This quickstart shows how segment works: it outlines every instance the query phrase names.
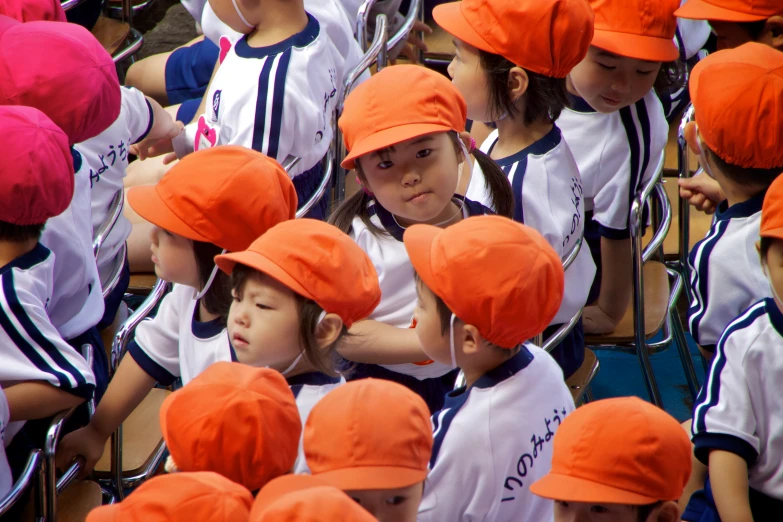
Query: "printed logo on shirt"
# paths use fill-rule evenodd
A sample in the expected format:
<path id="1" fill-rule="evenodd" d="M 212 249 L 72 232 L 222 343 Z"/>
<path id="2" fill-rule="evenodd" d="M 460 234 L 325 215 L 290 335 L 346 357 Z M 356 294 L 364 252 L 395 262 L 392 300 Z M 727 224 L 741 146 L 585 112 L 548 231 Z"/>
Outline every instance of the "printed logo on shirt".
<path id="1" fill-rule="evenodd" d="M 219 63 L 222 64 L 229 51 L 231 48 L 231 42 L 226 36 L 221 36 L 219 42 L 220 51 L 219 56 Z"/>
<path id="2" fill-rule="evenodd" d="M 324 104 L 322 118 L 322 130 L 316 132 L 315 140 L 315 144 L 318 144 L 323 139 L 324 133 L 327 127 L 327 114 L 329 114 L 328 122 L 329 128 L 333 128 L 335 113 L 333 101 L 337 93 L 336 83 L 335 79 L 336 71 L 330 68 L 329 73 L 332 87 L 331 91 L 324 92 Z"/>
<path id="3" fill-rule="evenodd" d="M 581 222 L 581 218 L 582 218 L 579 206 L 582 199 L 583 191 L 581 181 L 573 177 L 571 179 L 572 182 L 571 186 L 572 196 L 571 201 L 574 206 L 574 212 L 572 216 L 572 220 L 570 232 L 566 234 L 562 244 L 564 248 L 568 245 L 572 237 L 577 231 Z"/>
<path id="4" fill-rule="evenodd" d="M 218 115 L 220 106 L 221 96 L 222 90 L 216 90 L 213 96 L 212 105 L 213 112 L 212 121 L 217 123 L 218 119 Z"/>

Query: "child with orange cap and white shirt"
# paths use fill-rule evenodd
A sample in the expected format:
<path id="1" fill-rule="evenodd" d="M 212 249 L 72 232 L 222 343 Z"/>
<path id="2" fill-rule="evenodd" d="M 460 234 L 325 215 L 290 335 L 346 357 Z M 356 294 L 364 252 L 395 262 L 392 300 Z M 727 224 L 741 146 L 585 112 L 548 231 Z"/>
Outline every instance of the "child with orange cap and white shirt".
<path id="1" fill-rule="evenodd" d="M 432 430 L 427 405 L 419 396 L 400 384 L 386 380 L 369 378 L 347 383 L 331 393 L 314 407 L 304 428 L 304 450 L 312 475 L 342 490 L 381 522 L 416 522 L 418 509 L 423 495 L 433 443 Z M 352 437 L 346 438 L 345 433 L 352 433 Z"/>
<path id="2" fill-rule="evenodd" d="M 356 363 L 351 379 L 370 377 L 382 378 L 401 383 L 422 396 L 432 412 L 441 409 L 445 394 L 453 388 L 457 372 L 450 365 L 431 361 L 423 351 L 415 331 L 413 316 L 416 300 L 415 280 L 409 258 L 402 241 L 405 228 L 418 222 L 446 227 L 467 217 L 494 213 L 486 206 L 458 195 L 463 175 L 468 178 L 471 151 L 480 166 L 490 189 L 488 197 L 498 214 L 511 217 L 513 210 L 513 194 L 504 172 L 480 150 L 472 150 L 475 144 L 465 130 L 467 105 L 456 87 L 443 76 L 429 69 L 412 65 L 386 67 L 348 95 L 339 123 L 348 154 L 341 164 L 346 169 L 356 169 L 362 189 L 348 199 L 331 214 L 330 221 L 353 238 L 370 257 L 377 271 L 382 291 L 382 300 L 368 320 L 357 323 L 340 346 L 340 355 Z"/>
<path id="3" fill-rule="evenodd" d="M 690 473 L 690 446 L 687 436 L 677 421 L 658 407 L 635 397 L 625 397 L 602 400 L 582 406 L 564 420 L 554 436 L 551 471 L 530 486 L 531 492 L 541 497 L 554 500 L 554 522 L 596 521 L 619 522 L 674 522 L 680 520 L 680 512 L 677 502 Z"/>
<path id="4" fill-rule="evenodd" d="M 631 253 L 629 218 L 631 201 L 641 186 L 653 176 L 662 157 L 668 134 L 668 126 L 662 106 L 653 88 L 664 90 L 679 81 L 678 51 L 673 41 L 677 24 L 674 12 L 679 6 L 679 0 L 589 0 L 595 14 L 594 35 L 586 57 L 570 71 L 567 81 L 572 106 L 561 113 L 557 123 L 573 153 L 582 177 L 586 213 L 585 236 L 598 269 L 584 313 L 585 333 L 605 333 L 613 330 L 627 311 L 632 294 Z"/>
<path id="5" fill-rule="evenodd" d="M 253 496 L 247 489 L 216 473 L 210 472 L 192 472 L 156 476 L 146 481 L 121 502 L 96 508 L 88 514 L 86 522 L 118 522 L 128 520 L 144 520 L 148 522 L 243 522 L 248 519 L 253 502 Z"/>
<path id="6" fill-rule="evenodd" d="M 561 370 L 550 354 L 527 341 L 548 326 L 561 304 L 565 276 L 560 259 L 542 236 L 530 227 L 496 216 L 480 216 L 462 221 L 444 230 L 428 225 L 414 225 L 405 232 L 404 242 L 418 277 L 417 334 L 426 353 L 435 360 L 462 368 L 467 385 L 447 394 L 444 408 L 433 417 L 434 445 L 418 521 L 473 520 L 511 521 L 520 520 L 552 520 L 552 504 L 531 496 L 529 484 L 549 471 L 552 455 L 552 438 L 563 419 L 575 408 Z"/>
<path id="7" fill-rule="evenodd" d="M 213 258 L 222 252 L 244 250 L 255 239 L 276 224 L 294 217 L 297 201 L 294 187 L 284 169 L 272 159 L 260 153 L 238 146 L 225 146 L 195 154 L 180 162 L 155 186 L 133 187 L 128 192 L 128 201 L 133 208 L 155 226 L 151 232 L 152 257 L 158 277 L 175 285 L 162 301 L 156 316 L 139 324 L 127 351 L 129 356 L 122 359 L 107 391 L 105 404 L 99 404 L 88 426 L 64 438 L 58 452 L 58 464 L 63 467 L 77 454 L 85 457 L 85 472 L 89 472 L 103 453 L 105 441 L 143 399 L 157 382 L 168 385 L 180 377 L 185 385 L 215 361 L 232 361 L 234 357 L 226 332 L 225 320 L 232 300 L 228 278 L 218 270 Z"/>
<path id="8" fill-rule="evenodd" d="M 783 291 L 783 176 L 779 176 L 767 190 L 761 213 L 759 252 L 763 271 L 769 282 L 772 297 L 765 298 L 752 305 L 727 326 L 720 339 L 708 376 L 694 404 L 692 431 L 696 458 L 708 467 L 708 478 L 704 489 L 692 495 L 682 520 L 698 522 L 724 521 L 722 522 L 777 520 L 783 508 L 783 476 L 780 464 L 783 445 L 783 417 L 776 403 L 779 383 L 783 377 L 783 302 L 780 297 Z"/>
<path id="9" fill-rule="evenodd" d="M 585 56 L 593 35 L 593 12 L 587 0 L 465 0 L 437 6 L 432 13 L 436 22 L 454 37 L 457 52 L 449 67 L 449 74 L 467 102 L 467 118 L 497 127 L 481 145 L 481 150 L 500 165 L 512 185 L 514 194 L 514 219 L 534 228 L 543 235 L 561 258 L 565 259 L 583 235 L 585 221 L 582 182 L 576 162 L 555 121 L 568 103 L 565 77 Z M 566 288 L 562 307 L 543 336 L 551 335 L 585 306 L 595 270 L 589 249 L 583 248 L 566 272 Z M 581 319 L 563 341 L 551 351 L 568 377 L 579 368 L 584 358 L 584 343 Z M 490 206 L 481 169 L 475 167 L 466 197 Z"/>
<path id="10" fill-rule="evenodd" d="M 339 373 L 343 365 L 336 352 L 336 345 L 353 323 L 368 316 L 382 298 L 377 275 L 369 258 L 348 236 L 332 225 L 317 220 L 300 219 L 281 223 L 272 228 L 243 251 L 218 256 L 215 260 L 220 269 L 230 275 L 233 300 L 228 314 L 227 331 L 235 359 L 243 364 L 268 367 L 281 372 L 294 394 L 303 425 L 314 405 L 329 392 L 345 381 Z M 296 472 L 307 472 L 307 467 L 300 443 L 299 455 L 295 467 Z"/>
<path id="11" fill-rule="evenodd" d="M 167 471 L 189 472 L 202 471 L 213 471 L 255 492 L 272 479 L 290 472 L 296 461 L 302 427 L 295 399 L 285 380 L 277 371 L 264 368 L 255 368 L 238 363 L 221 361 L 213 364 L 189 383 L 166 398 L 161 407 L 160 418 L 161 431 L 170 455 L 166 464 Z"/>

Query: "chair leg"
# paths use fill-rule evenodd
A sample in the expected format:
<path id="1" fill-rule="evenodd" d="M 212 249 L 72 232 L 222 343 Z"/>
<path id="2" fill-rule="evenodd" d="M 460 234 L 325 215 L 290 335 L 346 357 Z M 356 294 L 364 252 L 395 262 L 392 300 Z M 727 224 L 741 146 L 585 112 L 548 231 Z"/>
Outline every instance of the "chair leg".
<path id="1" fill-rule="evenodd" d="M 637 354 L 640 364 L 645 382 L 651 402 L 657 406 L 663 408 L 663 402 L 660 393 L 653 371 L 648 350 L 645 343 L 641 344 L 637 343 Z"/>
<path id="2" fill-rule="evenodd" d="M 594 398 L 591 387 L 590 388 L 589 384 L 582 398 L 582 403 L 585 404 L 589 403 L 594 401 Z"/>
<path id="3" fill-rule="evenodd" d="M 690 393 L 693 399 L 697 397 L 699 390 L 699 386 L 690 352 L 688 348 L 687 341 L 678 311 L 675 308 L 669 311 L 673 327 L 674 341 L 677 346 L 682 363 Z"/>

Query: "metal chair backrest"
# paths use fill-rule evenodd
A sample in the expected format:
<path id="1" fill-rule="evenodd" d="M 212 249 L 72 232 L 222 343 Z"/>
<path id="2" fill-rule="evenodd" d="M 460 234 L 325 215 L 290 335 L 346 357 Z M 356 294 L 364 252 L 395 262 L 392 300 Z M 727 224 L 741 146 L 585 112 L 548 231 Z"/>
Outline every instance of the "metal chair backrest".
<path id="1" fill-rule="evenodd" d="M 681 197 L 679 199 L 679 261 L 681 271 L 686 278 L 689 278 L 689 264 L 688 260 L 690 245 L 690 210 L 688 201 Z M 678 152 L 677 162 L 678 168 L 678 177 L 681 179 L 687 179 L 691 177 L 690 166 L 690 151 L 685 138 L 685 128 L 688 123 L 694 120 L 694 107 L 690 103 L 684 112 L 678 130 L 677 144 Z M 704 171 L 700 166 L 695 174 L 697 175 Z"/>
<path id="2" fill-rule="evenodd" d="M 95 259 L 98 260 L 102 246 L 116 224 L 123 212 L 124 198 L 124 194 L 122 188 L 115 193 L 110 205 L 109 212 L 105 220 L 94 233 L 92 245 Z M 121 278 L 126 260 L 126 255 L 127 247 L 124 241 L 116 257 L 119 261 L 113 268 L 106 281 L 101 281 L 102 293 L 104 300 L 116 288 Z"/>
<path id="3" fill-rule="evenodd" d="M 4 515 L 23 497 L 25 493 L 30 487 L 34 488 L 35 513 L 37 522 L 45 521 L 45 496 L 44 459 L 42 450 L 38 449 L 34 449 L 30 453 L 24 469 L 19 477 L 5 497 L 0 499 L 0 516 Z"/>

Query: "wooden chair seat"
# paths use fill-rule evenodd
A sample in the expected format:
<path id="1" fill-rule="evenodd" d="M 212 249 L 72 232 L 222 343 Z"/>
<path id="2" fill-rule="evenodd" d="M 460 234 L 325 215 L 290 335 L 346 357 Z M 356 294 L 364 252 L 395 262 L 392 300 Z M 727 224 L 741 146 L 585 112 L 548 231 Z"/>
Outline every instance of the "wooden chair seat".
<path id="1" fill-rule="evenodd" d="M 107 17 L 100 16 L 92 30 L 92 33 L 110 55 L 114 55 L 121 45 L 127 38 L 130 33 L 130 24 Z"/>
<path id="2" fill-rule="evenodd" d="M 103 499 L 103 495 L 100 487 L 95 481 L 80 480 L 72 483 L 58 496 L 56 519 L 53 515 L 49 518 L 58 522 L 84 522 L 89 512 L 102 505 Z M 21 517 L 24 522 L 35 522 L 34 502 L 30 501 L 26 507 L 23 516 Z"/>
<path id="3" fill-rule="evenodd" d="M 159 421 L 159 413 L 162 403 L 171 391 L 155 388 L 150 393 L 134 411 L 123 424 L 123 459 L 122 468 L 125 474 L 138 474 L 146 465 L 162 439 L 162 434 Z M 95 468 L 96 473 L 103 475 L 110 473 L 111 467 L 111 440 L 107 440 L 104 453 Z"/>
<path id="4" fill-rule="evenodd" d="M 643 272 L 644 292 L 645 327 L 646 336 L 647 340 L 657 333 L 663 325 L 668 312 L 668 303 L 670 294 L 668 274 L 665 267 L 661 262 L 649 261 L 644 266 Z M 607 334 L 585 335 L 585 344 L 589 346 L 600 345 L 613 345 L 634 343 L 633 307 L 631 303 L 615 331 Z"/>
<path id="5" fill-rule="evenodd" d="M 664 241 L 664 253 L 668 256 L 677 256 L 679 253 L 679 194 L 677 180 L 670 178 L 664 180 L 663 185 L 672 207 L 672 222 L 668 233 Z M 689 215 L 690 228 L 689 245 L 689 250 L 692 249 L 697 242 L 705 238 L 712 224 L 712 216 L 691 207 Z M 643 238 L 643 245 L 646 246 L 652 238 L 653 229 L 649 226 Z"/>
<path id="6" fill-rule="evenodd" d="M 596 374 L 599 368 L 599 362 L 594 352 L 588 348 L 585 348 L 585 356 L 582 364 L 579 369 L 565 381 L 570 390 L 575 404 L 579 401 L 586 392 L 590 383 Z"/>
<path id="7" fill-rule="evenodd" d="M 128 293 L 139 295 L 149 295 L 157 280 L 155 273 L 134 273 L 136 274 L 131 274 L 128 289 Z"/>

